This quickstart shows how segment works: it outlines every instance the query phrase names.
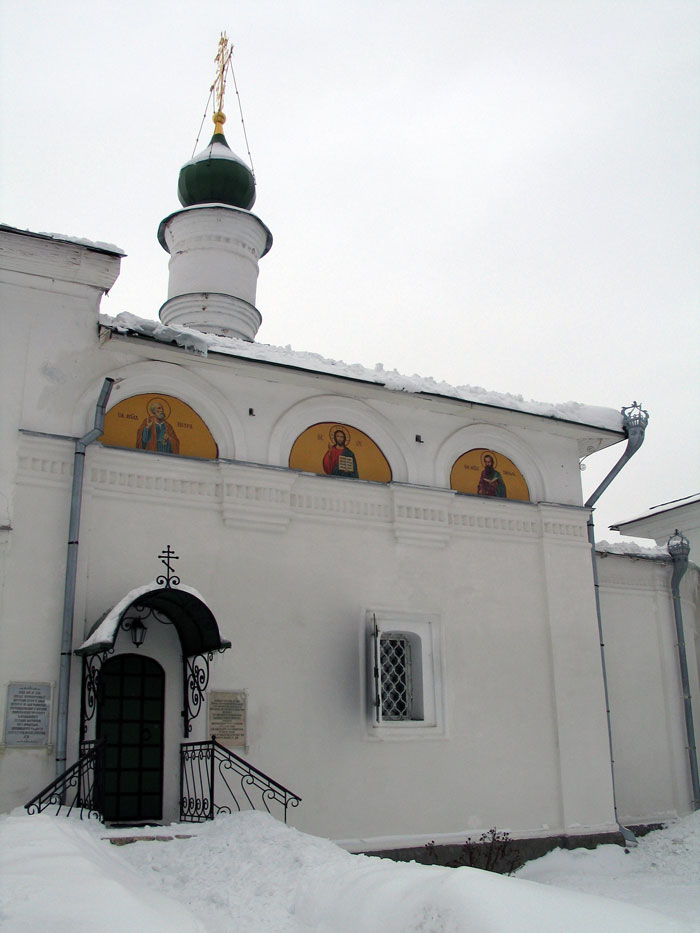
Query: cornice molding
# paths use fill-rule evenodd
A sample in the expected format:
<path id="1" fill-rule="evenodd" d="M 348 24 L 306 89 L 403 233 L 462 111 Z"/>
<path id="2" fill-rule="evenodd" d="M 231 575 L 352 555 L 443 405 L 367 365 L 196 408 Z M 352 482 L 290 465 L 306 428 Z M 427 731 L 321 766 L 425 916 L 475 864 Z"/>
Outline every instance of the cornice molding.
<path id="1" fill-rule="evenodd" d="M 450 490 L 423 489 L 414 486 L 408 487 L 393 485 L 391 489 L 393 505 L 393 527 L 397 542 L 405 544 L 417 544 L 422 546 L 445 547 L 450 539 L 450 506 L 455 494 Z"/>
<path id="2" fill-rule="evenodd" d="M 18 453 L 16 481 L 20 485 L 45 486 L 60 488 L 70 488 L 72 478 L 74 446 L 70 439 L 63 440 L 55 438 L 39 437 L 28 435 L 21 435 L 18 445 Z"/>
<path id="3" fill-rule="evenodd" d="M 290 504 L 295 516 L 310 518 L 316 520 L 328 520 L 336 523 L 340 520 L 367 525 L 389 525 L 392 519 L 392 507 L 388 495 L 391 486 L 330 477 L 324 477 L 290 471 L 295 480 L 290 496 Z"/>
<path id="4" fill-rule="evenodd" d="M 291 518 L 291 491 L 295 478 L 291 472 L 265 470 L 255 467 L 225 463 L 220 463 L 220 470 L 222 481 L 222 515 L 225 526 L 232 527 L 257 528 L 263 530 L 280 532 L 286 530 Z"/>
<path id="5" fill-rule="evenodd" d="M 586 510 L 546 503 L 539 504 L 512 502 L 456 494 L 453 490 L 400 484 L 382 484 L 303 473 L 291 470 L 222 460 L 207 461 L 106 447 L 97 444 L 87 449 L 85 493 L 93 496 L 140 498 L 169 505 L 218 511 L 225 526 L 284 532 L 292 521 L 341 522 L 391 530 L 399 544 L 444 548 L 451 539 L 482 535 L 549 541 L 554 544 L 588 546 L 586 534 Z M 19 446 L 18 484 L 70 488 L 73 448 L 72 441 L 23 434 Z"/>
<path id="6" fill-rule="evenodd" d="M 30 286 L 48 292 L 64 291 L 63 282 L 75 286 L 85 286 L 105 292 L 111 288 L 119 274 L 121 256 L 88 245 L 11 230 L 2 230 L 0 240 L 0 267 L 4 272 L 27 277 L 24 284 L 36 283 Z M 38 280 L 43 280 L 42 284 L 38 285 Z M 22 280 L 16 279 L 17 285 Z"/>

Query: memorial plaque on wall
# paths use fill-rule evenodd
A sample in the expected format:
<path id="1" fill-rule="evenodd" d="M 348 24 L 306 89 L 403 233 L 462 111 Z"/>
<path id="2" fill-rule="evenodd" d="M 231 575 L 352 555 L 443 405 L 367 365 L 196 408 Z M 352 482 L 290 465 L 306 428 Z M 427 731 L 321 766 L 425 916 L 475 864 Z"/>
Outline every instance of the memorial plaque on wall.
<path id="1" fill-rule="evenodd" d="M 229 748 L 246 747 L 246 709 L 247 697 L 245 691 L 209 691 L 208 702 L 209 736 L 214 735 L 219 743 Z"/>
<path id="2" fill-rule="evenodd" d="M 8 688 L 4 739 L 6 746 L 40 746 L 48 744 L 51 697 L 51 685 L 46 683 L 9 683 Z"/>

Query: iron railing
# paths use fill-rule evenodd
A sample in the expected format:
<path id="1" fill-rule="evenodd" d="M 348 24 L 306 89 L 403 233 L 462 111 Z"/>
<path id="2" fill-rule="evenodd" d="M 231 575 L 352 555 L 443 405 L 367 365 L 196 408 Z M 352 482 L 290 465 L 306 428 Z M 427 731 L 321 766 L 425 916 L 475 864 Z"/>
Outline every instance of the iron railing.
<path id="1" fill-rule="evenodd" d="M 214 735 L 210 741 L 181 743 L 181 756 L 180 821 L 185 822 L 201 822 L 214 818 L 217 814 L 263 809 L 272 814 L 270 804 L 275 804 L 282 808 L 285 824 L 288 808 L 299 806 L 301 798 L 217 742 Z"/>
<path id="2" fill-rule="evenodd" d="M 26 804 L 25 808 L 29 814 L 39 813 L 51 807 L 55 807 L 56 816 L 63 808 L 67 817 L 75 810 L 80 810 L 80 818 L 95 818 L 102 821 L 103 799 L 102 787 L 103 761 L 105 739 L 84 741 L 80 745 L 80 754 L 78 760 Z"/>

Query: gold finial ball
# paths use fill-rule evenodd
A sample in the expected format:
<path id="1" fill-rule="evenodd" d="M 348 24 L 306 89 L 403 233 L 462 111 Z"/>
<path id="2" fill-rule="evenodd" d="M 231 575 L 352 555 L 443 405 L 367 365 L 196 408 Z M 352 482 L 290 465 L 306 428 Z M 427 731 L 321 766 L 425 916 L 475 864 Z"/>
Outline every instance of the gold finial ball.
<path id="1" fill-rule="evenodd" d="M 215 124 L 219 124 L 223 125 L 226 121 L 226 116 L 222 111 L 218 111 L 212 115 L 212 119 Z"/>

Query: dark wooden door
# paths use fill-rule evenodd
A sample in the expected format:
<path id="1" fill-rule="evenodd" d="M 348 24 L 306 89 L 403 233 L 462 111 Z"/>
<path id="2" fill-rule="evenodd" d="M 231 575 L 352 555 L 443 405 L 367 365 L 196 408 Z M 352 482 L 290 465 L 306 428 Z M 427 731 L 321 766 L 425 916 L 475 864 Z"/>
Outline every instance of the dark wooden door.
<path id="1" fill-rule="evenodd" d="M 97 737 L 106 739 L 103 771 L 101 782 L 105 820 L 120 822 L 141 822 L 162 819 L 162 813 L 164 702 L 165 675 L 162 667 L 151 658 L 133 654 L 124 654 L 108 660 L 102 665 L 97 716 Z"/>

